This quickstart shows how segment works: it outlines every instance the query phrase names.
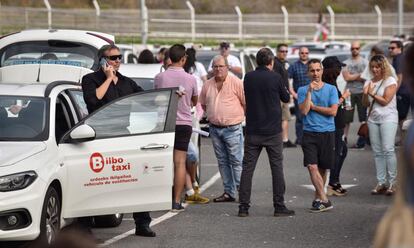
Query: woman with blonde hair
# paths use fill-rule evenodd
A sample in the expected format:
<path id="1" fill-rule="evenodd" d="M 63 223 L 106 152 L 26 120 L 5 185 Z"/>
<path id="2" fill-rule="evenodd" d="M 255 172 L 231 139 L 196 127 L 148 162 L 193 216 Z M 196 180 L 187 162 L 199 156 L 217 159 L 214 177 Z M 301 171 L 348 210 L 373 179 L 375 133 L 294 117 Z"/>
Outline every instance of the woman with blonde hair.
<path id="1" fill-rule="evenodd" d="M 397 174 L 397 163 L 395 151 L 395 137 L 398 126 L 398 113 L 396 105 L 396 99 L 397 81 L 392 75 L 391 67 L 386 58 L 381 55 L 375 55 L 370 60 L 369 64 L 370 72 L 372 76 L 370 80 L 366 81 L 363 92 L 363 104 L 369 106 L 368 113 L 368 121 L 369 137 L 371 142 L 371 146 L 374 153 L 374 157 L 376 169 L 377 184 L 371 193 L 375 195 L 380 194 L 393 195 L 395 191 L 395 186 Z"/>
<path id="2" fill-rule="evenodd" d="M 374 248 L 407 247 L 414 247 L 414 152 L 414 125 L 412 123 L 406 136 L 407 137 L 404 146 L 404 163 L 401 164 L 399 170 L 399 190 L 396 194 L 395 201 L 382 220 L 378 227 L 374 243 Z M 404 77 L 409 79 L 407 82 L 411 81 L 411 88 L 414 89 L 414 45 L 412 44 L 406 49 L 404 61 L 405 69 Z"/>

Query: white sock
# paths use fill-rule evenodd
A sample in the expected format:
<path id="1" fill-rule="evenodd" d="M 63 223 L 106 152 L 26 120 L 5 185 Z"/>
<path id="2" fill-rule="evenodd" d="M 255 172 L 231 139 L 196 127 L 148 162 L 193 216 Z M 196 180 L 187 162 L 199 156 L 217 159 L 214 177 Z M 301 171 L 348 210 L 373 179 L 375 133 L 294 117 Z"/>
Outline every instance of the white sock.
<path id="1" fill-rule="evenodd" d="M 191 196 L 195 194 L 194 190 L 192 189 L 190 189 L 186 191 L 186 195 L 189 196 Z"/>
<path id="2" fill-rule="evenodd" d="M 196 181 L 192 183 L 193 187 L 199 187 L 199 185 L 197 181 Z"/>
<path id="3" fill-rule="evenodd" d="M 283 142 L 286 142 L 290 139 L 286 138 L 288 139 L 283 139 Z"/>

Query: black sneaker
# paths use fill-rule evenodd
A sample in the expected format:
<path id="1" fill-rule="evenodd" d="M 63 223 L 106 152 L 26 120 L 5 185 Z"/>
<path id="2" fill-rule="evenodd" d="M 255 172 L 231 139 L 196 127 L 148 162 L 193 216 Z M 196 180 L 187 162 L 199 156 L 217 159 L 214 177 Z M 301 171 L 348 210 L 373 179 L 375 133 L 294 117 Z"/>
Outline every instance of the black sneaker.
<path id="1" fill-rule="evenodd" d="M 249 216 L 248 209 L 248 207 L 244 206 L 239 206 L 239 210 L 238 215 L 240 217 L 245 217 Z"/>
<path id="2" fill-rule="evenodd" d="M 183 204 L 179 203 L 173 202 L 172 205 L 172 210 L 170 211 L 175 212 L 181 212 L 185 210 L 185 208 L 181 205 Z"/>
<path id="3" fill-rule="evenodd" d="M 328 187 L 328 193 L 327 191 L 328 196 L 342 196 L 346 195 L 347 191 L 348 190 L 343 189 L 341 185 L 341 184 L 338 183 L 333 185 L 329 184 Z"/>
<path id="4" fill-rule="evenodd" d="M 327 202 L 320 201 L 316 201 L 315 205 L 310 209 L 311 212 L 315 212 L 314 213 L 327 211 L 333 208 L 333 207 L 332 203 L 328 200 Z"/>
<path id="5" fill-rule="evenodd" d="M 284 142 L 283 143 L 283 147 L 286 148 L 290 148 L 297 147 L 297 145 L 292 143 L 289 139 L 288 141 Z"/>
<path id="6" fill-rule="evenodd" d="M 275 208 L 274 215 L 276 217 L 291 216 L 295 215 L 295 211 L 287 209 L 284 205 L 283 207 L 281 207 Z"/>
<path id="7" fill-rule="evenodd" d="M 365 145 L 360 145 L 356 144 L 352 146 L 351 145 L 350 149 L 355 150 L 364 150 L 365 149 Z"/>

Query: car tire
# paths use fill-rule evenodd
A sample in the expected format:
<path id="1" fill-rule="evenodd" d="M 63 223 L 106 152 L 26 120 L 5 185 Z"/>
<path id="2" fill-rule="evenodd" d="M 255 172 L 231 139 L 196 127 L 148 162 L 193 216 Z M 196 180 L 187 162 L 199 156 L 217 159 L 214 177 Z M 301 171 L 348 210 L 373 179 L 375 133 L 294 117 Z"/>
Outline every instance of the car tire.
<path id="1" fill-rule="evenodd" d="M 40 226 L 40 234 L 38 240 L 43 243 L 51 244 L 55 240 L 56 236 L 60 229 L 61 219 L 61 201 L 59 195 L 54 187 L 49 187 L 46 193 L 42 209 L 41 219 Z"/>
<path id="2" fill-rule="evenodd" d="M 96 216 L 94 218 L 94 223 L 95 227 L 115 227 L 119 226 L 122 222 L 123 216 L 123 214 L 112 214 L 114 215 L 110 215 Z"/>

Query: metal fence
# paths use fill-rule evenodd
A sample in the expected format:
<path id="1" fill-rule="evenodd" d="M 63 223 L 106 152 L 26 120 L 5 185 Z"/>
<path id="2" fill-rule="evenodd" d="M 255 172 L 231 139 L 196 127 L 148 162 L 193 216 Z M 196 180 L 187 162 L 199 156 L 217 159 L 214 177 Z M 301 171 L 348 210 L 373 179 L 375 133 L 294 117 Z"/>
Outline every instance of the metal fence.
<path id="1" fill-rule="evenodd" d="M 222 14 L 196 14 L 190 3 L 188 2 L 188 9 L 178 10 L 165 10 L 149 9 L 142 19 L 140 10 L 124 9 L 99 10 L 99 4 L 96 9 L 59 9 L 48 6 L 44 8 L 31 8 L 0 6 L 0 33 L 8 33 L 24 29 L 45 28 L 58 28 L 95 30 L 125 36 L 142 36 L 142 25 L 150 38 L 179 38 L 191 40 L 208 39 L 251 40 L 285 40 L 312 39 L 316 30 L 316 22 L 319 14 L 309 14 L 289 13 L 282 7 L 281 13 L 275 14 L 243 14 L 236 5 L 234 13 Z M 384 13 L 376 6 L 371 13 L 343 14 L 335 14 L 331 8 L 329 14 L 325 14 L 331 30 L 330 38 L 341 40 L 357 39 L 370 40 L 376 40 L 390 37 L 398 32 L 398 13 Z M 414 13 L 405 13 L 403 29 L 405 33 L 412 33 L 414 29 Z"/>

